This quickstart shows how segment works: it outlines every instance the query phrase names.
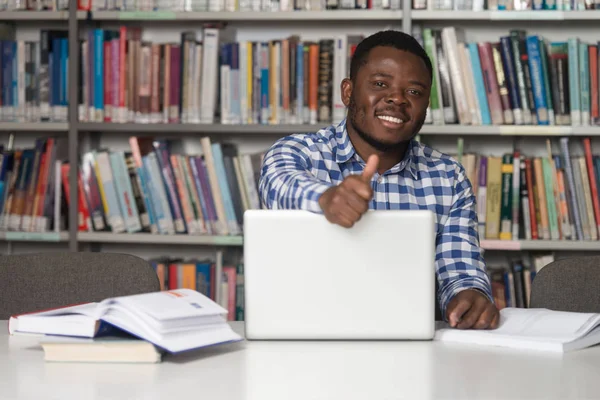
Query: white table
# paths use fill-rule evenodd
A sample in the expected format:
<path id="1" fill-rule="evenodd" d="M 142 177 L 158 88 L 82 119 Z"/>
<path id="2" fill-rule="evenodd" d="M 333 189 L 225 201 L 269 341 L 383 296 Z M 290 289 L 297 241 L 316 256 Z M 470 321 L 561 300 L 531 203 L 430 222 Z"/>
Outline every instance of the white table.
<path id="1" fill-rule="evenodd" d="M 9 336 L 6 321 L 0 321 L 0 396 L 2 400 L 22 399 L 49 400 L 152 399 L 247 400 L 348 400 L 509 399 L 588 399 L 600 397 L 600 346 L 559 356 L 510 350 L 426 342 L 243 342 L 206 349 L 190 354 L 167 358 L 160 364 L 133 365 L 45 363 L 39 337 Z M 243 324 L 233 322 L 234 330 L 243 332 Z"/>

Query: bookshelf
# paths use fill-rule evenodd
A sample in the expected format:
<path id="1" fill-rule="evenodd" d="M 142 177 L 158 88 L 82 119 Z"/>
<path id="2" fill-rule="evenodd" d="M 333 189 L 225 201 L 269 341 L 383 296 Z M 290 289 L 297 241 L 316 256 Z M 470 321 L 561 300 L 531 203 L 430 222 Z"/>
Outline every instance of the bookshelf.
<path id="1" fill-rule="evenodd" d="M 9 21 L 30 31 L 41 24 L 66 27 L 68 38 L 68 99 L 77 99 L 82 67 L 78 61 L 81 50 L 79 42 L 90 30 L 100 28 L 118 30 L 120 26 L 139 27 L 150 32 L 146 38 L 152 44 L 179 40 L 180 32 L 202 29 L 205 24 L 226 29 L 238 29 L 252 41 L 284 38 L 296 31 L 310 40 L 334 36 L 324 32 L 353 35 L 359 32 L 369 33 L 388 28 L 401 29 L 407 32 L 422 32 L 423 28 L 441 29 L 446 26 L 454 26 L 464 31 L 466 42 L 494 41 L 514 29 L 524 29 L 529 33 L 537 33 L 552 40 L 566 40 L 570 37 L 580 37 L 587 43 L 594 43 L 599 38 L 593 32 L 593 23 L 600 19 L 600 10 L 582 10 L 566 11 L 544 10 L 505 11 L 433 10 L 412 9 L 412 0 L 401 0 L 401 9 L 386 10 L 368 9 L 361 10 L 265 11 L 234 12 L 226 11 L 77 11 L 77 2 L 69 2 L 69 10 L 53 11 L 0 11 L 0 21 Z M 219 123 L 216 119 L 211 123 L 181 123 L 92 122 L 79 119 L 79 103 L 70 100 L 66 120 L 44 122 L 0 122 L 0 136 L 12 132 L 17 140 L 31 136 L 65 136 L 68 143 L 66 161 L 77 166 L 83 153 L 98 148 L 126 148 L 129 136 L 146 135 L 178 140 L 198 141 L 201 137 L 210 137 L 213 143 L 222 140 L 239 142 L 254 152 L 265 149 L 277 138 L 291 133 L 312 132 L 328 124 L 327 122 L 299 123 L 280 122 L 272 124 Z M 420 133 L 422 140 L 447 153 L 456 152 L 458 142 L 465 144 L 464 152 L 485 153 L 491 151 L 502 154 L 516 144 L 522 145 L 523 153 L 533 157 L 543 155 L 545 151 L 545 139 L 550 137 L 555 144 L 562 137 L 570 137 L 574 144 L 584 137 L 591 137 L 593 146 L 598 149 L 595 137 L 600 136 L 600 125 L 467 125 L 455 123 L 441 125 L 425 124 Z M 43 242 L 65 246 L 72 250 L 110 248 L 128 251 L 129 247 L 154 249 L 161 248 L 171 250 L 174 255 L 197 250 L 214 254 L 221 272 L 223 252 L 241 250 L 244 238 L 239 235 L 207 235 L 132 233 L 115 233 L 99 231 L 78 232 L 77 224 L 70 224 L 67 230 L 61 229 L 57 232 L 0 232 L 0 240 L 13 245 L 31 243 L 31 249 Z M 483 238 L 481 243 L 488 259 L 502 259 L 522 252 L 543 253 L 584 253 L 600 251 L 600 240 L 524 239 L 499 240 Z M 68 185 L 70 193 L 77 193 L 77 169 L 69 168 Z M 70 222 L 78 220 L 78 207 L 72 206 L 67 210 Z M 201 150 L 199 143 L 191 144 L 192 151 Z M 20 37 L 30 38 L 36 36 L 29 33 Z M 575 152 L 582 154 L 576 144 Z M 240 41 L 241 33 L 234 40 Z"/>

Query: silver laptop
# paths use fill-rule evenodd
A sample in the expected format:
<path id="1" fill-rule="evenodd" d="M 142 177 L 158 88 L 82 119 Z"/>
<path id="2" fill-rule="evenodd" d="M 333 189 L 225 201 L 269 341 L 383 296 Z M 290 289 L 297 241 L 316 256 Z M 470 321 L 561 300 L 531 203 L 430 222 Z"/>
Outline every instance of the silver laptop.
<path id="1" fill-rule="evenodd" d="M 322 215 L 300 210 L 249 210 L 244 215 L 245 334 L 248 340 L 374 340 L 378 339 L 401 340 L 428 340 L 433 338 L 435 321 L 435 218 L 432 212 L 424 210 L 397 211 L 393 210 L 369 211 L 350 229 L 332 224 Z"/>

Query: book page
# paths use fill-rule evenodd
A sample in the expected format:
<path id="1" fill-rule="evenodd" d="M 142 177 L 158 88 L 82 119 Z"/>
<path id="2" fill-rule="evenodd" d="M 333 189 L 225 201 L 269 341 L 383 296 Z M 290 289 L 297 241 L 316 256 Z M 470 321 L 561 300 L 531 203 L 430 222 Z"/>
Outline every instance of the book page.
<path id="1" fill-rule="evenodd" d="M 110 308 L 111 304 L 119 304 L 136 314 L 145 314 L 158 320 L 163 321 L 226 314 L 227 310 L 220 306 L 209 298 L 193 290 L 185 289 L 174 290 L 148 293 L 111 299 L 102 302 L 100 308 L 103 310 Z"/>
<path id="2" fill-rule="evenodd" d="M 94 318 L 96 317 L 97 309 L 97 303 L 86 303 L 86 304 L 64 307 L 39 312 L 20 315 L 17 317 L 20 319 L 32 317 L 50 316 L 77 315 L 83 315 Z"/>
<path id="3" fill-rule="evenodd" d="M 600 322 L 600 315 L 589 313 L 577 313 L 554 311 L 543 309 L 528 309 L 506 308 L 500 311 L 501 318 L 499 326 L 496 330 L 485 331 L 493 334 L 532 338 L 537 338 L 545 340 L 555 340 L 559 341 L 572 340 L 583 335 Z"/>
<path id="4" fill-rule="evenodd" d="M 88 337 L 92 337 L 96 334 L 98 326 L 97 321 L 97 305 L 93 303 L 86 304 L 49 310 L 41 312 L 22 315 L 11 319 L 9 323 L 9 332 L 31 333 L 51 335 L 66 335 Z"/>
<path id="5" fill-rule="evenodd" d="M 492 340 L 496 338 L 503 341 L 508 339 L 565 343 L 579 338 L 583 336 L 600 323 L 600 314 L 563 312 L 544 309 L 503 308 L 500 312 L 500 322 L 498 328 L 494 330 L 464 330 L 448 328 L 439 329 L 436 333 L 437 340 L 455 340 L 485 338 Z"/>

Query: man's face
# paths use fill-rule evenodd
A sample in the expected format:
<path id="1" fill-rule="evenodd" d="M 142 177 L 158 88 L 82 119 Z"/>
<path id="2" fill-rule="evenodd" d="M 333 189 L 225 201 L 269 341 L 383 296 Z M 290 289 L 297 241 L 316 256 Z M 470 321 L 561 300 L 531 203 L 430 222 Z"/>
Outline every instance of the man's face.
<path id="1" fill-rule="evenodd" d="M 348 121 L 359 136 L 377 150 L 384 151 L 393 149 L 412 139 L 419 131 L 425 120 L 430 94 L 431 79 L 425 64 L 420 57 L 409 52 L 389 47 L 380 46 L 374 48 L 369 52 L 366 64 L 360 67 L 353 82 L 346 78 L 342 83 L 342 100 L 348 108 Z"/>

